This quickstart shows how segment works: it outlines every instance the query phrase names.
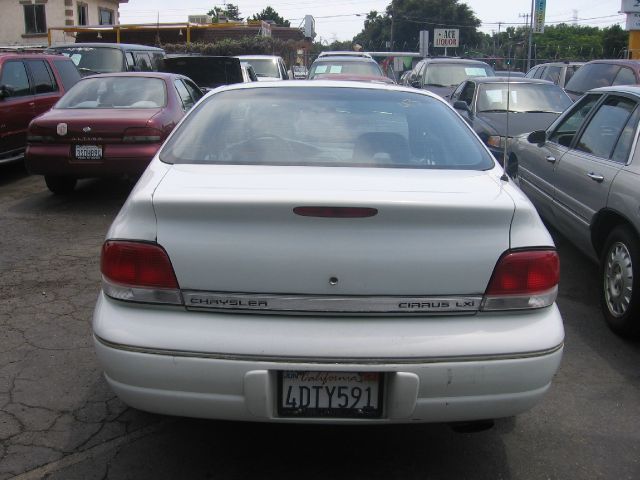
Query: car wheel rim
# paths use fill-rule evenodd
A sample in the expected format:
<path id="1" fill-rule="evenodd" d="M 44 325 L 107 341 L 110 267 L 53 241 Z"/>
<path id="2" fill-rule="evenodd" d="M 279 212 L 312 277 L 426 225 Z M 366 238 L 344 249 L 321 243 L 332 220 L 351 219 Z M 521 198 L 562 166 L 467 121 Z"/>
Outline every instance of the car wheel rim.
<path id="1" fill-rule="evenodd" d="M 621 317 L 628 311 L 631 301 L 633 286 L 633 269 L 631 256 L 626 246 L 623 243 L 617 242 L 611 246 L 607 255 L 604 271 L 604 289 L 607 306 L 610 313 L 615 317 Z"/>

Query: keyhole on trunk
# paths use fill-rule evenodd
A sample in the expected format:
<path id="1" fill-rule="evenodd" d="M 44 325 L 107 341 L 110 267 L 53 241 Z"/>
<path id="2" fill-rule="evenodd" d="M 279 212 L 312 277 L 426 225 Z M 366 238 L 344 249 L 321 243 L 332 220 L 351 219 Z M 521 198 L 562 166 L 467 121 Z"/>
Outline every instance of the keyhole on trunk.
<path id="1" fill-rule="evenodd" d="M 330 277 L 329 282 L 332 285 L 336 285 L 338 282 L 338 278 L 336 277 Z"/>

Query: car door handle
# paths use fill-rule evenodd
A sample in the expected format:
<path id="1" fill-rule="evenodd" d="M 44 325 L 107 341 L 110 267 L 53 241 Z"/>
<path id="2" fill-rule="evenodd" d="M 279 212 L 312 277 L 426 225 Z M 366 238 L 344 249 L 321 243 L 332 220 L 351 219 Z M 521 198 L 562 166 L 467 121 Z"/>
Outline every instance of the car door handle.
<path id="1" fill-rule="evenodd" d="M 593 180 L 599 183 L 603 182 L 604 178 L 602 175 L 597 174 L 593 172 L 589 172 L 588 174 L 587 172 L 587 176 Z"/>
<path id="2" fill-rule="evenodd" d="M 554 163 L 556 162 L 556 158 L 552 156 L 547 156 L 546 159 L 546 161 L 550 163 Z"/>

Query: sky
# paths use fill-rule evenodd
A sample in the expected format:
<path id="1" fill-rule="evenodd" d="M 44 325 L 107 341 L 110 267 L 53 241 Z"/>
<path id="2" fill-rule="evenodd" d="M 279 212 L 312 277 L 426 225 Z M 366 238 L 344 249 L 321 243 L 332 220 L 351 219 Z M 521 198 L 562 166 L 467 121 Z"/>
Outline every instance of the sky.
<path id="1" fill-rule="evenodd" d="M 384 11 L 391 0 L 226 0 L 237 5 L 243 18 L 260 12 L 267 6 L 271 6 L 284 18 L 290 20 L 292 26 L 299 26 L 307 14 L 313 15 L 316 22 L 317 40 L 331 42 L 335 40 L 349 40 L 362 30 L 366 14 L 372 10 Z M 621 0 L 546 0 L 546 25 L 563 22 L 583 25 L 604 27 L 619 23 L 624 29 L 625 19 L 624 14 L 618 14 L 621 4 Z M 215 6 L 224 5 L 203 0 L 130 0 L 120 5 L 120 20 L 122 24 L 135 23 L 176 22 L 186 22 L 188 15 L 204 14 Z M 524 15 L 530 13 L 532 0 L 460 0 L 471 8 L 482 22 L 481 30 L 487 33 L 511 26 L 517 26 L 525 23 Z"/>

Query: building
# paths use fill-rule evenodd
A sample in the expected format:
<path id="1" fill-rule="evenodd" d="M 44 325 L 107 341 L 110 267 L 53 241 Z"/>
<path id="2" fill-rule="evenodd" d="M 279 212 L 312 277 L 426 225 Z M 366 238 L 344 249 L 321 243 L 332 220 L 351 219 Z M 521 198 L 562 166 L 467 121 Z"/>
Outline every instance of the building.
<path id="1" fill-rule="evenodd" d="M 0 45 L 46 45 L 48 41 L 48 29 L 54 27 L 93 25 L 117 25 L 119 21 L 119 4 L 129 2 L 127 0 L 0 0 L 0 6 L 2 13 L 0 17 Z"/>

